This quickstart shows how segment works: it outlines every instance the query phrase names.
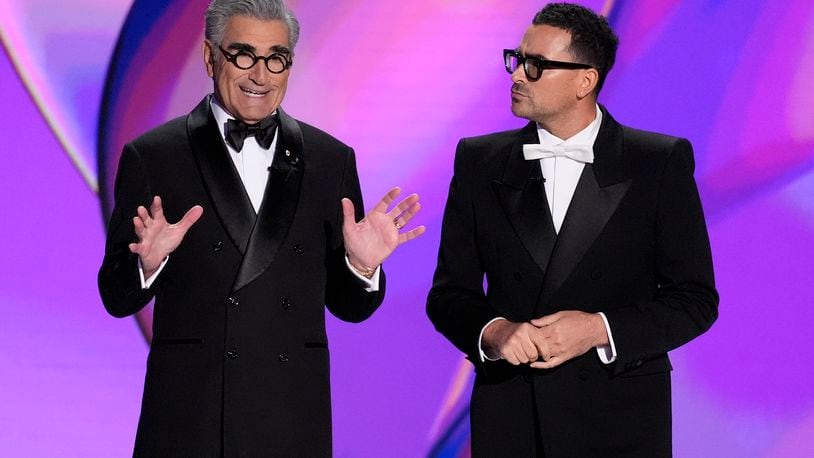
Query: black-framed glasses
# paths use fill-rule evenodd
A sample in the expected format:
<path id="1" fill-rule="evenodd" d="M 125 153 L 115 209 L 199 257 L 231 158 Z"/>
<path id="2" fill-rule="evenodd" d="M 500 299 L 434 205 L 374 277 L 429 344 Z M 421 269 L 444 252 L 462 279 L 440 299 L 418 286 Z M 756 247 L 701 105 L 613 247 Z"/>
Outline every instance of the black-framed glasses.
<path id="1" fill-rule="evenodd" d="M 257 56 L 252 52 L 245 50 L 240 50 L 232 54 L 220 46 L 218 47 L 227 60 L 238 68 L 244 70 L 249 70 L 259 61 L 264 61 L 267 69 L 272 73 L 279 74 L 290 68 L 293 62 L 289 54 L 276 52 L 268 56 Z"/>
<path id="2" fill-rule="evenodd" d="M 556 61 L 529 56 L 523 56 L 517 50 L 504 49 L 503 53 L 505 69 L 512 75 L 520 65 L 523 67 L 527 79 L 531 81 L 536 81 L 541 77 L 544 70 L 549 69 L 589 69 L 594 67 L 586 64 L 572 62 Z"/>

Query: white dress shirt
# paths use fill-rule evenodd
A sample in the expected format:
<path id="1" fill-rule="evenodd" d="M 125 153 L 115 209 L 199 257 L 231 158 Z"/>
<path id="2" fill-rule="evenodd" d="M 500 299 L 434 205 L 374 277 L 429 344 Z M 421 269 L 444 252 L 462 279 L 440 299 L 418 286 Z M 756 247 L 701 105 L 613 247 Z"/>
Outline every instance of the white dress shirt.
<path id="1" fill-rule="evenodd" d="M 585 164 L 565 156 L 555 156 L 538 159 L 544 179 L 544 184 L 547 201 L 556 233 L 559 233 Z M 558 138 L 538 125 L 538 136 L 541 145 L 557 148 L 562 148 L 571 145 L 593 145 L 598 135 L 602 120 L 602 113 L 597 104 L 595 119 L 581 131 L 566 140 Z M 617 355 L 609 324 L 604 313 L 598 312 L 603 320 L 608 335 L 609 345 L 596 347 L 600 360 L 605 364 L 609 364 L 616 360 Z M 478 346 L 482 362 L 489 359 L 481 348 L 483 332 L 492 322 L 506 318 L 499 317 L 490 321 L 483 327 L 479 336 Z M 593 162 L 592 154 L 589 162 Z"/>
<path id="2" fill-rule="evenodd" d="M 254 136 L 248 136 L 245 140 L 241 151 L 235 150 L 225 139 L 225 130 L 228 119 L 235 119 L 217 103 L 213 96 L 210 103 L 211 109 L 222 138 L 256 214 L 258 212 L 262 203 L 271 165 L 273 160 L 279 134 L 279 126 L 269 149 L 264 149 L 258 144 Z M 380 267 L 377 267 L 372 277 L 368 279 L 357 272 L 351 265 L 346 255 L 345 257 L 346 265 L 353 275 L 359 279 L 367 292 L 374 292 L 379 290 Z M 139 272 L 142 289 L 148 289 L 156 279 L 168 261 L 169 256 L 164 259 L 155 273 L 146 280 L 139 259 Z"/>

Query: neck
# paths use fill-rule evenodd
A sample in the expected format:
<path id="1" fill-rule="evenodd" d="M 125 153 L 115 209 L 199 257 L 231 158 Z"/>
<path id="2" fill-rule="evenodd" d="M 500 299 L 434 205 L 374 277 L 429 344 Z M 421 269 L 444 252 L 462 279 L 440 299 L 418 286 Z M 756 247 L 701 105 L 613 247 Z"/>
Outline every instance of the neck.
<path id="1" fill-rule="evenodd" d="M 550 118 L 536 120 L 538 125 L 553 135 L 563 140 L 567 140 L 587 127 L 596 117 L 596 101 L 592 101 L 580 104 L 572 110 L 555 116 Z"/>

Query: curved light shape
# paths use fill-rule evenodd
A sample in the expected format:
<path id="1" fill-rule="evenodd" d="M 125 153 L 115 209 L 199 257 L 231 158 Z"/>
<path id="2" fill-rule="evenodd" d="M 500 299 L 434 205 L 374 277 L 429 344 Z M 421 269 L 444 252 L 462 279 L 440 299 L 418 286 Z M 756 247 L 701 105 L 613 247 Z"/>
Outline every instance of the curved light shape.
<path id="1" fill-rule="evenodd" d="M 43 116 L 89 188 L 96 192 L 98 187 L 95 170 L 95 129 L 103 78 L 98 69 L 104 68 L 109 60 L 114 40 L 129 5 L 130 0 L 67 0 L 56 2 L 52 0 L 0 0 L 0 40 L 8 52 L 21 78 Z"/>

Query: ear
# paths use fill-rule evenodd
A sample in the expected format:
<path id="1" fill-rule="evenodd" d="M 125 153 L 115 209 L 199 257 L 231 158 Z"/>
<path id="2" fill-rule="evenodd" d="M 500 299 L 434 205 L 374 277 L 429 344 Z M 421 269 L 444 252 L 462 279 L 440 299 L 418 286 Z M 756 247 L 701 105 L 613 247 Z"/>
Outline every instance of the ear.
<path id="1" fill-rule="evenodd" d="M 203 44 L 203 53 L 204 61 L 207 71 L 207 73 L 210 78 L 214 77 L 214 53 L 213 44 L 209 40 L 205 40 Z"/>
<path id="2" fill-rule="evenodd" d="M 599 79 L 599 75 L 597 69 L 593 68 L 583 70 L 577 89 L 577 95 L 579 99 L 584 98 L 593 93 L 597 86 Z"/>

